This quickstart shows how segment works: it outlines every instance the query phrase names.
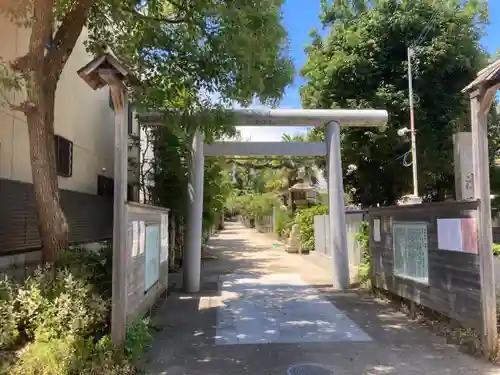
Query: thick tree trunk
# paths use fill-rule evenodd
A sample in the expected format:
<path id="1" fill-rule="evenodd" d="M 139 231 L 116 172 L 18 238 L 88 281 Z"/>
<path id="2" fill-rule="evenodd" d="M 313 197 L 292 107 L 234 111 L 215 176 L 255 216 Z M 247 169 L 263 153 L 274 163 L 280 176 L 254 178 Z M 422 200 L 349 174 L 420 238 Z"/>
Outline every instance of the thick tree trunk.
<path id="1" fill-rule="evenodd" d="M 60 204 L 56 164 L 54 138 L 54 111 L 56 90 L 58 81 L 65 64 L 73 49 L 85 23 L 90 9 L 95 0 L 80 0 L 74 3 L 72 7 L 66 14 L 53 38 L 52 31 L 54 19 L 54 0 L 33 0 L 33 13 L 28 53 L 14 62 L 12 67 L 25 76 L 27 99 L 18 109 L 25 113 L 27 117 L 32 175 L 38 217 L 39 231 L 42 242 L 42 262 L 56 262 L 60 250 L 67 246 L 68 238 L 68 224 Z M 53 43 L 46 52 L 46 43 L 52 39 Z"/>
<path id="2" fill-rule="evenodd" d="M 45 43 L 51 39 L 54 1 L 50 0 L 35 0 L 33 7 L 33 21 L 28 54 L 26 55 L 27 69 L 27 100 L 24 104 L 24 111 L 27 117 L 32 175 L 38 217 L 39 231 L 42 242 L 42 261 L 47 262 L 53 262 L 57 261 L 58 252 L 67 245 L 68 233 L 68 225 L 59 201 L 59 193 L 55 161 L 54 130 L 54 115 L 55 93 L 58 77 L 53 74 L 49 74 L 45 60 Z"/>

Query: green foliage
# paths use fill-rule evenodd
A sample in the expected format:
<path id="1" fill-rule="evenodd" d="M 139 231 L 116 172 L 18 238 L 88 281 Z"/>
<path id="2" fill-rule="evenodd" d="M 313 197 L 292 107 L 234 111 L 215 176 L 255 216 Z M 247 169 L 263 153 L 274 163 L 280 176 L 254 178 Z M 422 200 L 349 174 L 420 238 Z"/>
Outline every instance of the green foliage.
<path id="1" fill-rule="evenodd" d="M 294 223 L 295 217 L 288 211 L 278 208 L 276 209 L 275 226 L 275 230 L 277 235 L 282 238 L 287 238 L 289 235 L 292 227 Z"/>
<path id="2" fill-rule="evenodd" d="M 136 361 L 146 344 L 151 338 L 146 321 L 138 321 L 127 328 L 125 350 L 127 356 L 123 357 L 111 343 L 109 336 L 102 334 L 107 331 L 106 325 L 109 315 L 109 300 L 101 296 L 98 291 L 106 293 L 110 280 L 109 263 L 109 247 L 104 246 L 101 252 L 87 251 L 81 248 L 73 248 L 63 255 L 58 268 L 47 266 L 38 268 L 33 275 L 17 286 L 6 281 L 0 282 L 0 315 L 2 322 L 0 329 L 0 349 L 8 349 L 15 343 L 18 336 L 31 341 L 19 354 L 1 374 L 13 375 L 131 375 L 135 373 L 132 363 Z M 94 283 L 104 283 L 105 287 L 95 288 Z M 104 273 L 98 276 L 95 272 Z"/>
<path id="3" fill-rule="evenodd" d="M 488 61 L 480 46 L 480 39 L 484 30 L 487 2 L 479 0 L 461 1 L 438 1 L 428 0 L 416 1 L 358 0 L 360 1 L 325 2 L 322 16 L 324 24 L 331 30 L 325 39 L 313 31 L 313 41 L 307 49 L 308 60 L 302 72 L 307 82 L 301 93 L 304 108 L 379 108 L 389 110 L 389 122 L 386 132 L 370 129 L 342 129 L 342 163 L 346 168 L 351 165 L 358 166 L 355 172 L 344 171 L 345 191 L 353 190 L 353 201 L 364 206 L 393 204 L 400 196 L 411 191 L 411 168 L 404 167 L 401 158 L 409 149 L 409 139 L 397 135 L 397 130 L 409 125 L 407 66 L 407 47 L 417 40 L 429 23 L 429 29 L 418 47 L 412 62 L 414 73 L 415 110 L 419 181 L 419 189 L 426 200 L 442 200 L 453 195 L 454 178 L 453 169 L 448 167 L 453 163 L 452 133 L 470 130 L 469 99 L 460 92 Z M 496 151 L 500 144 L 499 121 L 491 121 L 488 128 L 491 151 Z M 316 128 L 313 133 L 321 136 L 324 129 Z"/>
<path id="4" fill-rule="evenodd" d="M 132 323 L 127 326 L 125 343 L 124 347 L 125 351 L 125 355 L 134 363 L 138 361 L 140 356 L 143 352 L 152 339 L 151 328 L 150 324 L 149 319 L 138 319 Z"/>
<path id="5" fill-rule="evenodd" d="M 18 338 L 19 334 L 18 325 L 18 317 L 15 310 L 15 296 L 14 287 L 8 279 L 0 280 L 0 350 L 3 349 L 8 348 L 14 344 Z"/>
<path id="6" fill-rule="evenodd" d="M 98 294 L 88 280 L 75 277 L 68 269 L 64 268 L 55 270 L 49 266 L 38 268 L 33 276 L 27 278 L 17 291 L 16 302 L 20 325 L 29 336 L 43 335 L 48 338 L 58 338 L 67 335 L 71 335 L 87 337 L 105 325 L 108 314 L 109 303 Z"/>
<path id="7" fill-rule="evenodd" d="M 223 101 L 233 100 L 245 104 L 250 104 L 255 95 L 262 102 L 273 103 L 283 95 L 285 86 L 292 81 L 293 67 L 287 55 L 287 34 L 281 23 L 281 6 L 284 0 L 236 0 L 232 1 L 196 0 L 187 5 L 182 2 L 166 0 L 145 0 L 138 6 L 137 1 L 129 0 L 118 2 L 114 0 L 97 0 L 91 10 L 88 26 L 90 37 L 89 48 L 93 51 L 99 50 L 100 41 L 105 41 L 116 54 L 126 61 L 138 76 L 144 77 L 150 96 L 154 96 L 157 108 L 166 104 L 162 99 L 169 100 L 175 109 L 186 99 L 191 100 L 201 93 L 218 93 Z"/>
<path id="8" fill-rule="evenodd" d="M 357 239 L 363 255 L 363 262 L 359 265 L 358 270 L 358 274 L 360 281 L 362 285 L 367 285 L 370 280 L 370 272 L 371 264 L 369 250 L 369 224 L 366 220 L 360 223 L 360 227 L 359 232 L 355 234 L 355 238 Z"/>
<path id="9" fill-rule="evenodd" d="M 61 256 L 60 262 L 64 267 L 68 268 L 75 277 L 81 278 L 87 280 L 95 289 L 97 293 L 106 299 L 110 299 L 112 290 L 112 246 L 111 242 L 103 242 L 99 250 L 95 251 L 88 250 L 81 246 L 73 246 L 68 251 L 64 251 Z"/>
<path id="10" fill-rule="evenodd" d="M 314 230 L 314 216 L 323 215 L 328 215 L 328 206 L 316 206 L 314 207 L 300 210 L 297 215 L 295 221 L 299 224 L 300 228 L 300 232 L 299 237 L 301 244 L 303 250 L 313 251 L 315 247 Z"/>
<path id="11" fill-rule="evenodd" d="M 369 260 L 369 223 L 366 221 L 364 221 L 360 223 L 360 228 L 359 232 L 355 234 L 355 237 L 359 244 L 363 253 L 363 259 L 365 260 Z"/>
<path id="12" fill-rule="evenodd" d="M 10 375 L 131 375 L 134 369 L 125 361 L 121 359 L 116 348 L 111 343 L 109 336 L 104 337 L 95 344 L 91 339 L 86 339 L 76 336 L 67 335 L 59 338 L 48 339 L 43 336 L 37 337 L 35 341 L 22 351 L 18 361 L 11 367 L 8 373 Z"/>
<path id="13" fill-rule="evenodd" d="M 493 246 L 493 254 L 496 256 L 500 256 L 500 244 L 498 244 L 494 243 Z"/>
<path id="14" fill-rule="evenodd" d="M 278 206 L 279 202 L 276 196 L 272 193 L 266 193 L 264 194 L 250 194 L 239 196 L 233 200 L 232 204 L 233 209 L 237 212 L 245 217 L 254 219 L 261 216 L 267 216 L 272 215 L 273 207 Z"/>

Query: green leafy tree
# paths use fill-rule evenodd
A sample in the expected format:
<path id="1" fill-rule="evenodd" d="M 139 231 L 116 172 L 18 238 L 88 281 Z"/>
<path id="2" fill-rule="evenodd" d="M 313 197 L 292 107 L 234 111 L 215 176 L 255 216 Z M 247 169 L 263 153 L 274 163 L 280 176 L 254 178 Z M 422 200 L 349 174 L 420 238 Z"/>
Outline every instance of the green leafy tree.
<path id="1" fill-rule="evenodd" d="M 454 183 L 453 170 L 452 134 L 457 131 L 466 131 L 470 129 L 468 98 L 460 92 L 487 62 L 487 57 L 480 47 L 480 41 L 487 18 L 487 2 L 478 0 L 460 1 L 408 0 L 404 1 L 388 0 L 364 1 L 347 1 L 323 2 L 322 21 L 331 29 L 328 37 L 322 39 L 317 31 L 312 31 L 313 41 L 307 49 L 308 60 L 302 72 L 307 82 L 301 93 L 304 108 L 383 108 L 389 111 L 389 123 L 386 132 L 352 128 L 343 130 L 341 139 L 343 164 L 345 169 L 350 165 L 358 166 L 356 171 L 344 174 L 346 189 L 354 188 L 353 199 L 365 206 L 394 203 L 401 195 L 411 192 L 411 168 L 403 167 L 402 158 L 410 147 L 408 139 L 397 135 L 397 129 L 409 126 L 407 59 L 407 47 L 413 46 L 416 53 L 413 59 L 419 181 L 419 190 L 426 200 L 442 200 L 452 195 Z M 498 123 L 490 125 L 490 139 L 492 151 L 497 149 L 499 140 Z M 314 129 L 313 134 L 322 135 L 323 129 Z"/>

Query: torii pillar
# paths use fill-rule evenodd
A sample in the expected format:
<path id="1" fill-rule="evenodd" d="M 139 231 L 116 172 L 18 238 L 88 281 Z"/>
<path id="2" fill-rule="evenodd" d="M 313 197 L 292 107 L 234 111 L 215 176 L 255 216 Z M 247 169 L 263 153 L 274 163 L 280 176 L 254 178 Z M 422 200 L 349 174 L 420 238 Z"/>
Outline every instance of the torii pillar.
<path id="1" fill-rule="evenodd" d="M 496 287 L 495 283 L 494 262 L 492 248 L 492 227 L 491 212 L 488 143 L 488 133 L 487 116 L 495 97 L 496 92 L 500 87 L 500 59 L 478 73 L 477 78 L 461 91 L 470 95 L 471 111 L 473 170 L 474 198 L 479 201 L 477 230 L 479 257 L 481 290 L 481 303 L 483 328 L 482 335 L 483 349 L 485 356 L 489 357 L 497 351 Z"/>

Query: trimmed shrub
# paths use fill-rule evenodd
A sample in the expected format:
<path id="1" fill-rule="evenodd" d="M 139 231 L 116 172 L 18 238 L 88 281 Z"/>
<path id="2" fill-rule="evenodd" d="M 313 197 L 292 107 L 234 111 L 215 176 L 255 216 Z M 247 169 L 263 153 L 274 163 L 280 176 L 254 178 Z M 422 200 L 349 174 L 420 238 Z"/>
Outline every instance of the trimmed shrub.
<path id="1" fill-rule="evenodd" d="M 328 215 L 328 206 L 315 206 L 310 208 L 300 210 L 297 215 L 295 221 L 299 224 L 300 228 L 300 233 L 299 237 L 302 249 L 308 251 L 313 251 L 315 247 L 314 230 L 314 216 L 323 215 Z"/>

